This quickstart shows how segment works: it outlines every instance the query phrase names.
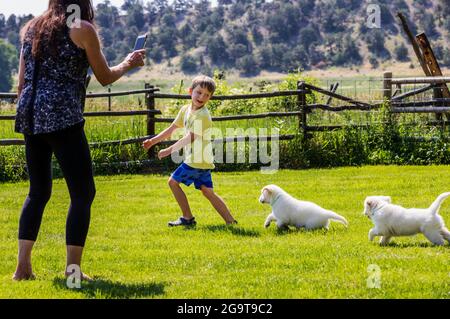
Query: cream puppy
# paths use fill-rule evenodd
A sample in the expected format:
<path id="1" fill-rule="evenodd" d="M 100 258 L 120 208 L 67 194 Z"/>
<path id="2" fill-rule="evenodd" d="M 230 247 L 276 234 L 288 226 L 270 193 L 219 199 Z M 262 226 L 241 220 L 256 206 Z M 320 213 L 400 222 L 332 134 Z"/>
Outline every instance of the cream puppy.
<path id="1" fill-rule="evenodd" d="M 365 199 L 364 204 L 364 215 L 371 219 L 375 226 L 369 232 L 369 240 L 371 241 L 377 236 L 381 236 L 380 245 L 387 245 L 394 236 L 408 236 L 422 233 L 433 243 L 437 245 L 444 245 L 444 239 L 450 242 L 450 232 L 445 226 L 442 218 L 438 213 L 440 206 L 444 199 L 450 196 L 450 192 L 439 195 L 429 208 L 421 209 L 414 208 L 408 209 L 392 204 L 389 196 L 370 196 Z"/>
<path id="2" fill-rule="evenodd" d="M 267 203 L 271 205 L 272 209 L 272 213 L 267 216 L 264 226 L 268 228 L 272 221 L 276 221 L 277 227 L 281 229 L 287 229 L 289 225 L 299 228 L 303 227 L 310 230 L 313 229 L 324 228 L 328 229 L 330 219 L 341 223 L 347 226 L 348 224 L 347 220 L 343 217 L 329 210 L 327 210 L 311 202 L 297 200 L 291 196 L 279 187 L 275 185 L 267 185 L 262 189 L 259 201 L 262 203 Z"/>

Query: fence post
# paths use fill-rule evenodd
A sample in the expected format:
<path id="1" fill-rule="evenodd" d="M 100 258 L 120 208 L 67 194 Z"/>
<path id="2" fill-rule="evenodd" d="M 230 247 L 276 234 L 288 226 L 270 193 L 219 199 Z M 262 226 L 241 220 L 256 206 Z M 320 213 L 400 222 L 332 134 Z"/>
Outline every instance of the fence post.
<path id="1" fill-rule="evenodd" d="M 109 94 L 108 99 L 108 110 L 111 111 L 112 107 L 111 108 L 112 104 L 111 97 Z M 111 91 L 111 87 L 108 87 L 108 92 L 110 95 Z"/>
<path id="2" fill-rule="evenodd" d="M 301 128 L 303 132 L 303 135 L 305 139 L 308 137 L 307 130 L 307 118 L 306 99 L 305 86 L 305 82 L 303 81 L 298 81 L 297 84 L 297 90 L 303 91 L 299 93 L 297 97 L 297 105 L 299 109 L 301 112 L 299 123 L 299 129 Z"/>
<path id="3" fill-rule="evenodd" d="M 392 72 L 385 72 L 383 75 L 383 99 L 384 101 L 388 100 L 387 101 L 389 108 L 390 109 L 391 109 L 392 89 Z"/>
<path id="4" fill-rule="evenodd" d="M 155 135 L 155 122 L 152 120 L 156 117 L 155 116 L 154 114 L 147 114 L 147 134 L 148 136 L 153 135 Z M 155 99 L 153 93 L 154 92 L 146 92 L 145 95 L 145 102 L 147 110 L 155 110 Z M 150 159 L 151 158 L 154 157 L 155 153 L 153 148 L 148 151 L 148 155 Z M 145 83 L 145 89 L 153 89 L 154 87 L 155 86 L 148 84 L 150 83 Z"/>

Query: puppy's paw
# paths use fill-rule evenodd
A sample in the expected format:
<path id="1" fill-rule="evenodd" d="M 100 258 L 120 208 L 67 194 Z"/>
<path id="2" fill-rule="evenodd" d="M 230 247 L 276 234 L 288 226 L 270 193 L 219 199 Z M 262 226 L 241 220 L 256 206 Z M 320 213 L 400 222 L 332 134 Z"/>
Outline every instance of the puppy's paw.
<path id="1" fill-rule="evenodd" d="M 277 225 L 278 230 L 281 231 L 285 231 L 289 230 L 289 227 L 286 225 Z"/>

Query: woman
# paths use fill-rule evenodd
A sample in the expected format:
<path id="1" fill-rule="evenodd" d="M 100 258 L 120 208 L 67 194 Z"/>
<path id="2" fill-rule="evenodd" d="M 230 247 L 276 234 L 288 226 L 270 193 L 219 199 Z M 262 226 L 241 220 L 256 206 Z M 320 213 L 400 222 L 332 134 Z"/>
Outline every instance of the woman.
<path id="1" fill-rule="evenodd" d="M 16 121 L 16 131 L 24 134 L 26 147 L 26 158 L 30 182 L 30 190 L 23 206 L 19 224 L 19 240 L 18 263 L 13 279 L 24 280 L 34 278 L 31 261 L 31 252 L 38 234 L 44 209 L 51 195 L 52 182 L 51 169 L 51 159 L 53 153 L 59 163 L 69 190 L 71 201 L 66 223 L 67 262 L 65 276 L 71 275 L 67 266 L 80 265 L 90 221 L 90 210 L 95 194 L 95 190 L 90 153 L 84 130 L 83 112 L 85 95 L 85 84 L 88 67 L 90 66 L 101 85 L 110 85 L 131 69 L 144 65 L 145 50 L 131 52 L 124 61 L 115 67 L 109 67 L 102 52 L 98 34 L 94 25 L 94 10 L 90 0 L 50 0 L 48 10 L 28 23 L 21 31 L 22 45 L 19 70 L 18 101 Z M 74 4 L 79 6 L 81 16 L 71 24 L 73 10 L 67 7 Z M 83 274 L 81 279 L 90 280 L 87 275 Z"/>

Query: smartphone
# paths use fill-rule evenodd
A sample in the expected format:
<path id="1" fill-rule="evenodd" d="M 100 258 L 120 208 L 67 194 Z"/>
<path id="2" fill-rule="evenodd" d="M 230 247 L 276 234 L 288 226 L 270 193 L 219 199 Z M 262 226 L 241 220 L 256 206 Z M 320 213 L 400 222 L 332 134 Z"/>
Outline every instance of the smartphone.
<path id="1" fill-rule="evenodd" d="M 137 37 L 135 44 L 134 51 L 140 50 L 145 48 L 146 43 L 148 35 L 149 34 L 145 34 Z"/>

